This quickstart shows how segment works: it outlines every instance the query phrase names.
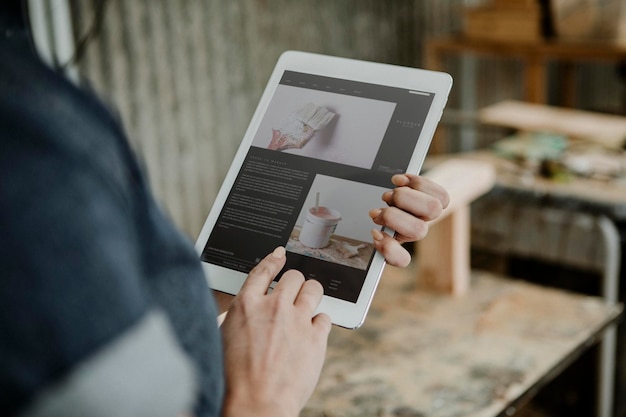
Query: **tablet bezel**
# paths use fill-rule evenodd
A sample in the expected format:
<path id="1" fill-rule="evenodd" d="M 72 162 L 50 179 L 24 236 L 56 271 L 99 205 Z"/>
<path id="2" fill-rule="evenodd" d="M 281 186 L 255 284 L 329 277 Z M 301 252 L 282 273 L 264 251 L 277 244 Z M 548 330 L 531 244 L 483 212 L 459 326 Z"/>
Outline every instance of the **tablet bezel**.
<path id="1" fill-rule="evenodd" d="M 238 175 L 258 128 L 285 71 L 295 71 L 309 74 L 433 93 L 434 97 L 407 169 L 411 173 L 419 173 L 447 100 L 452 84 L 452 77 L 447 73 L 323 55 L 297 51 L 286 51 L 280 57 L 272 73 L 218 194 L 196 242 L 196 251 L 201 254 Z M 371 263 L 356 303 L 354 303 L 325 295 L 317 311 L 327 313 L 335 325 L 351 329 L 359 328 L 364 321 L 386 262 L 381 254 L 376 252 Z M 237 294 L 246 278 L 247 274 L 202 261 L 202 265 L 211 288 L 229 294 Z"/>

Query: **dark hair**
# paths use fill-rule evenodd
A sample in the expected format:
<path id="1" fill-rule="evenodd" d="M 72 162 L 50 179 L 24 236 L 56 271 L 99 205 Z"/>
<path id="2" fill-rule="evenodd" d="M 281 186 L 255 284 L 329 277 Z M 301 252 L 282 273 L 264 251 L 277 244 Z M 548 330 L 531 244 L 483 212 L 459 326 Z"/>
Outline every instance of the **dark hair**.
<path id="1" fill-rule="evenodd" d="M 31 25 L 27 0 L 0 0 L 0 42 L 9 42 L 21 49 L 26 48 L 36 54 L 36 50 L 31 31 Z M 92 20 L 86 31 L 76 41 L 76 47 L 73 55 L 67 62 L 57 63 L 59 68 L 63 68 L 76 63 L 83 57 L 88 46 L 91 41 L 96 38 L 101 30 L 105 14 L 105 11 L 108 0 L 94 0 L 94 12 Z"/>
<path id="2" fill-rule="evenodd" d="M 9 42 L 17 45 L 21 48 L 25 48 L 29 49 L 34 53 L 35 51 L 34 44 L 29 30 L 30 26 L 27 4 L 27 0 L 5 0 L 0 3 L 0 42 Z"/>

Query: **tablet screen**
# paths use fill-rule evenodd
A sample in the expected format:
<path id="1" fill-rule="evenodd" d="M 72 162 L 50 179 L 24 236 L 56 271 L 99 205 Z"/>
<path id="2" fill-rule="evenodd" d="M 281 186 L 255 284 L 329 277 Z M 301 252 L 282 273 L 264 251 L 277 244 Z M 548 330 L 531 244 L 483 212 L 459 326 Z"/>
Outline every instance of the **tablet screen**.
<path id="1" fill-rule="evenodd" d="M 286 269 L 298 269 L 308 278 L 316 279 L 324 285 L 325 295 L 353 303 L 357 301 L 375 252 L 370 231 L 375 226 L 368 215 L 370 209 L 384 206 L 380 196 L 392 187 L 391 175 L 406 172 L 435 94 L 425 91 L 418 91 L 285 70 L 259 124 L 238 174 L 201 253 L 201 259 L 205 262 L 247 274 L 264 256 L 278 246 L 285 246 L 288 252 Z"/>

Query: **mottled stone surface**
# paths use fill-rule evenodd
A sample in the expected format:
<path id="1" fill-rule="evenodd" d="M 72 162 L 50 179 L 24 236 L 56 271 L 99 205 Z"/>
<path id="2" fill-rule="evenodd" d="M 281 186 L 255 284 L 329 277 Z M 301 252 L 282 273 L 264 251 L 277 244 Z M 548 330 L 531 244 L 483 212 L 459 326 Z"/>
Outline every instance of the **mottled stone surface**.
<path id="1" fill-rule="evenodd" d="M 356 331 L 334 328 L 331 335 L 327 360 L 318 388 L 303 413 L 303 417 L 376 416 L 465 417 L 496 416 L 530 388 L 554 376 L 559 364 L 593 340 L 599 329 L 620 314 L 621 306 L 606 305 L 601 299 L 504 279 L 487 273 L 475 272 L 469 294 L 459 297 L 428 293 L 416 287 L 412 269 L 387 268 L 365 324 Z"/>

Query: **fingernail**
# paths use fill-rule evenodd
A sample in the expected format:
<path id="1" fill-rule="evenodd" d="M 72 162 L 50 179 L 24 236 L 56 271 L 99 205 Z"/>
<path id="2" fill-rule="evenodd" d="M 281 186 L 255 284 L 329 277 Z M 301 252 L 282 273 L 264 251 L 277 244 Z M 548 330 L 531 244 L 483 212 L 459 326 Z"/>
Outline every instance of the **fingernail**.
<path id="1" fill-rule="evenodd" d="M 369 211 L 369 215 L 372 219 L 376 219 L 382 212 L 382 210 L 380 209 L 373 209 Z"/>
<path id="2" fill-rule="evenodd" d="M 383 192 L 382 200 L 386 202 L 390 200 L 392 197 L 393 193 L 392 191 L 388 191 L 384 193 Z"/>
<path id="3" fill-rule="evenodd" d="M 272 251 L 272 256 L 277 259 L 281 259 L 285 257 L 286 253 L 286 251 L 284 247 L 280 246 L 276 248 L 275 248 L 273 252 Z"/>
<path id="4" fill-rule="evenodd" d="M 397 174 L 392 177 L 392 183 L 397 186 L 403 186 L 408 184 L 409 183 L 409 179 L 403 174 Z"/>
<path id="5" fill-rule="evenodd" d="M 384 237 L 383 233 L 380 230 L 376 229 L 372 229 L 371 232 L 371 234 L 374 240 L 379 241 L 383 239 Z"/>

